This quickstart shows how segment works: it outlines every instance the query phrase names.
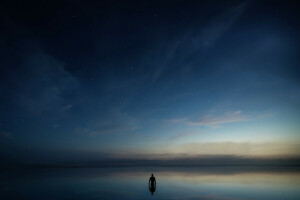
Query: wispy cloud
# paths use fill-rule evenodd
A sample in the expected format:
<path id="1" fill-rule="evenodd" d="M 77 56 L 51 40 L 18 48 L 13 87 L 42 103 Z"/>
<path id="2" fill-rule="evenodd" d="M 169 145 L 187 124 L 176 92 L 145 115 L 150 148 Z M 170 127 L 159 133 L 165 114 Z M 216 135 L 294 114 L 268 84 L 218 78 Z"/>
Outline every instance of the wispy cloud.
<path id="1" fill-rule="evenodd" d="M 209 19 L 207 24 L 203 26 L 199 29 L 197 25 L 198 24 L 194 24 L 183 33 L 180 34 L 171 41 L 169 42 L 163 43 L 163 46 L 159 46 L 160 51 L 160 55 L 159 68 L 154 70 L 153 79 L 154 82 L 158 80 L 161 76 L 173 66 L 185 60 L 196 52 L 200 50 L 203 52 L 207 50 L 211 47 L 228 31 L 229 31 L 245 10 L 249 2 L 245 1 L 237 5 L 230 6 L 230 7 L 220 12 L 215 18 Z"/>
<path id="2" fill-rule="evenodd" d="M 94 135 L 109 134 L 113 134 L 124 133 L 134 131 L 138 129 L 139 128 L 138 124 L 138 120 L 126 113 L 119 110 L 115 110 L 113 111 L 112 111 L 106 115 L 105 119 L 101 117 L 100 119 L 94 120 L 90 122 L 85 126 L 76 128 L 75 131 L 78 134 L 83 134 L 92 136 Z"/>
<path id="3" fill-rule="evenodd" d="M 13 139 L 13 134 L 11 132 L 5 131 L 0 131 L 0 136 L 3 138 L 9 139 Z"/>
<path id="4" fill-rule="evenodd" d="M 171 137 L 172 140 L 175 140 L 183 138 L 190 136 L 196 135 L 200 133 L 198 132 L 181 132 L 177 134 L 176 134 Z"/>
<path id="5" fill-rule="evenodd" d="M 203 28 L 202 33 L 199 39 L 201 39 L 202 40 L 204 45 L 209 47 L 210 45 L 214 43 L 230 29 L 239 18 L 246 8 L 248 4 L 248 2 L 242 2 L 242 3 L 233 7 L 222 13 L 210 22 L 210 24 Z"/>
<path id="6" fill-rule="evenodd" d="M 243 115 L 242 111 L 238 110 L 236 111 L 230 111 L 220 115 L 208 114 L 202 117 L 201 119 L 197 120 L 190 120 L 187 122 L 190 126 L 191 125 L 208 126 L 214 128 L 218 127 L 219 125 L 231 123 L 242 122 L 251 120 L 252 119 L 248 117 L 244 115 Z"/>
<path id="7" fill-rule="evenodd" d="M 78 85 L 77 79 L 73 76 L 64 68 L 64 64 L 59 61 L 53 57 L 42 51 L 38 49 L 36 51 L 28 55 L 24 56 L 24 60 L 22 68 L 20 71 L 16 71 L 14 76 L 18 76 L 21 78 L 19 87 L 20 89 L 16 92 L 15 97 L 15 101 L 17 105 L 21 107 L 26 111 L 30 113 L 38 116 L 45 112 L 64 112 L 72 108 L 72 104 L 69 103 L 64 97 L 68 94 L 76 89 Z"/>
<path id="8" fill-rule="evenodd" d="M 245 115 L 241 110 L 237 110 L 235 111 L 228 111 L 221 114 L 212 111 L 202 117 L 198 118 L 200 119 L 195 119 L 191 116 L 192 117 L 187 117 L 177 118 L 166 120 L 166 122 L 171 123 L 181 123 L 192 126 L 206 126 L 212 128 L 219 128 L 221 125 L 226 124 L 232 123 L 243 122 L 252 120 L 256 119 L 256 118 Z"/>
<path id="9" fill-rule="evenodd" d="M 165 120 L 165 122 L 170 123 L 180 123 L 188 121 L 190 117 L 183 117 L 181 118 L 177 118 L 169 119 Z"/>
<path id="10" fill-rule="evenodd" d="M 224 142 L 216 142 L 192 143 L 188 143 L 181 145 L 175 147 L 175 146 L 170 147 L 170 150 L 175 153 L 185 153 L 193 155 L 229 155 L 246 156 L 244 155 L 251 156 L 300 156 L 300 150 L 298 142 L 264 142 L 260 143 L 250 142 L 234 142 L 226 141 Z"/>

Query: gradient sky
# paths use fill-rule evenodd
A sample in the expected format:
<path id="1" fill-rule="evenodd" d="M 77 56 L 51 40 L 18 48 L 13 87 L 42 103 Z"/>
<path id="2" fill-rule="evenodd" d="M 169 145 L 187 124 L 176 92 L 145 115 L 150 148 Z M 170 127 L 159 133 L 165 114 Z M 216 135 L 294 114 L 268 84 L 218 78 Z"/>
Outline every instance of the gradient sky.
<path id="1" fill-rule="evenodd" d="M 47 157 L 51 160 L 64 159 L 92 159 L 112 156 L 125 157 L 140 155 L 145 157 L 187 155 L 224 155 L 261 156 L 300 156 L 300 150 L 300 50 L 299 2 L 295 1 L 109 1 L 30 1 L 1 1 L 0 6 L 0 145 L 1 156 L 7 158 L 37 160 Z"/>

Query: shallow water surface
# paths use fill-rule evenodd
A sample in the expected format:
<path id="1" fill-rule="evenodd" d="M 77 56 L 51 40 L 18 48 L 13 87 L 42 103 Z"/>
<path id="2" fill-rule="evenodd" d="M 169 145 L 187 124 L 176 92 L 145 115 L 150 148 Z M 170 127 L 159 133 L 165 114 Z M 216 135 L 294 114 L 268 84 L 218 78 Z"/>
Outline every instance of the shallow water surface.
<path id="1" fill-rule="evenodd" d="M 221 200 L 250 199 L 295 200 L 300 198 L 300 173 L 296 171 L 266 170 L 240 169 L 222 168 L 162 168 L 158 169 L 126 168 L 115 168 L 111 169 L 105 168 L 52 168 L 54 169 L 16 170 L 5 170 L 0 172 L 0 199 L 52 199 L 124 199 L 179 199 L 200 200 L 205 199 L 212 200 L 216 199 Z M 156 178 L 157 182 L 156 190 L 152 195 L 148 187 L 148 181 L 152 172 Z"/>

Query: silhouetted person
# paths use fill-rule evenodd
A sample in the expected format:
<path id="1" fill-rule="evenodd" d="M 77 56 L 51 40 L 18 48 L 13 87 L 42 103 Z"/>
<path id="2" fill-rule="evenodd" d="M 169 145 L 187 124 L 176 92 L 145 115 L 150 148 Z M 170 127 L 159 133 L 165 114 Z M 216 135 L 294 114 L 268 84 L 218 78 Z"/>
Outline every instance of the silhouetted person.
<path id="1" fill-rule="evenodd" d="M 151 176 L 149 179 L 149 190 L 153 196 L 154 191 L 155 193 L 156 185 L 156 180 L 154 176 L 153 175 L 152 173 Z"/>

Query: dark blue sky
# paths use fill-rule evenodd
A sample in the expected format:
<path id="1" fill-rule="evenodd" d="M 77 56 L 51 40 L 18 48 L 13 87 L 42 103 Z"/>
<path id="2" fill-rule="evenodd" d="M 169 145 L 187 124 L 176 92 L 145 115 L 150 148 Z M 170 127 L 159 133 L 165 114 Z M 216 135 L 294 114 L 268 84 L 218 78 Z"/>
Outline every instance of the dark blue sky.
<path id="1" fill-rule="evenodd" d="M 0 142 L 1 156 L 21 160 L 40 160 L 44 157 L 50 160 L 89 159 L 108 157 L 127 157 L 140 155 L 152 157 L 178 155 L 216 155 L 275 156 L 299 155 L 300 151 L 299 123 L 300 119 L 300 101 L 299 52 L 300 44 L 299 3 L 295 1 L 2 1 L 0 5 Z"/>

